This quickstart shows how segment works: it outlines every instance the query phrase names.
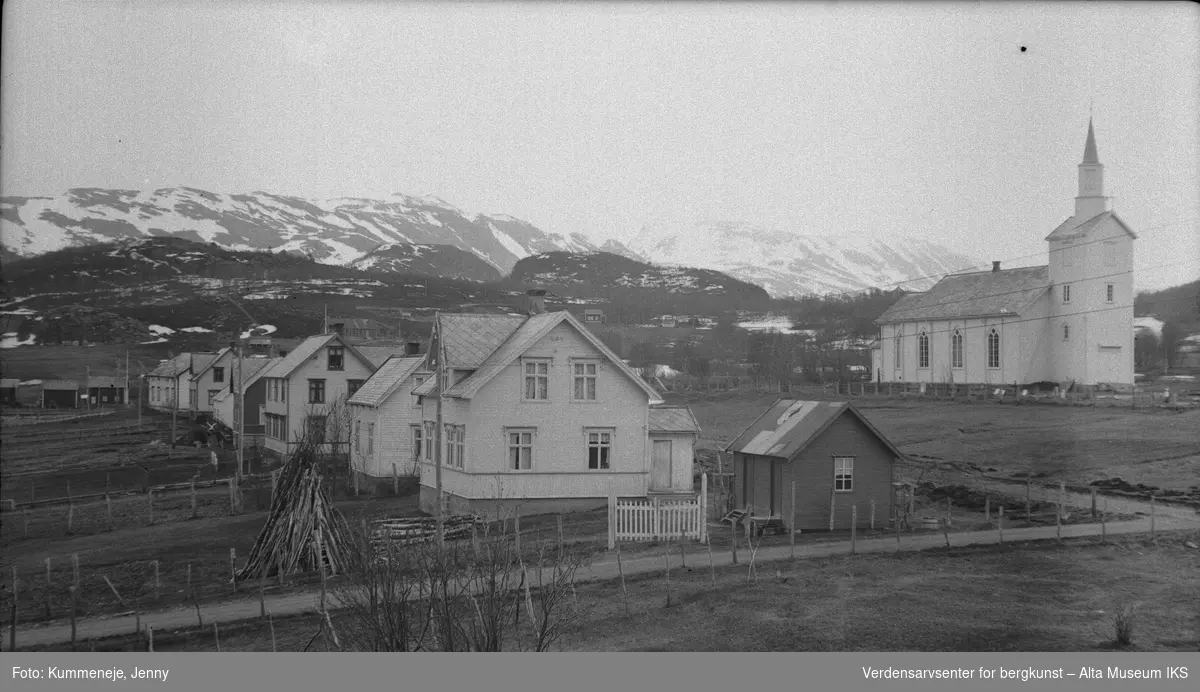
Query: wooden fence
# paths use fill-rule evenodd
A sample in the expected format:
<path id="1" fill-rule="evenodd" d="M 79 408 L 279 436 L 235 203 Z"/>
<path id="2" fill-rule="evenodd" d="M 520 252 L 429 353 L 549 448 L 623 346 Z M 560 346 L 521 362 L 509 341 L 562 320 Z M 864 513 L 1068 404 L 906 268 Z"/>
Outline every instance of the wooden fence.
<path id="1" fill-rule="evenodd" d="M 656 496 L 649 499 L 635 499 L 617 500 L 614 491 L 610 492 L 609 505 L 609 548 L 614 548 L 617 542 L 628 541 L 682 540 L 687 539 L 707 542 L 707 473 L 701 476 L 701 490 L 695 497 L 687 499 L 666 499 Z"/>

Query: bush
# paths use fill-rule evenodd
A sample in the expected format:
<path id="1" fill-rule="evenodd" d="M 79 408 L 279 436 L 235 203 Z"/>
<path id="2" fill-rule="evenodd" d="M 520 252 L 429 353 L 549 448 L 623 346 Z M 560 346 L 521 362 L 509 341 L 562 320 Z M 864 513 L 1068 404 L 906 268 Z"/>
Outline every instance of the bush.
<path id="1" fill-rule="evenodd" d="M 1118 608 L 1116 613 L 1113 617 L 1116 643 L 1122 646 L 1127 646 L 1131 644 L 1131 640 L 1134 624 L 1134 610 L 1132 605 L 1126 605 Z"/>

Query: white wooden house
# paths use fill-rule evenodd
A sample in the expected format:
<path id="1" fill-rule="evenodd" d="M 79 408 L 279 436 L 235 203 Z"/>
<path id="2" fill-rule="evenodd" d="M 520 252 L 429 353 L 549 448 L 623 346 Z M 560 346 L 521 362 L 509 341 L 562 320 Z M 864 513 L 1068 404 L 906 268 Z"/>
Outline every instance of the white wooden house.
<path id="1" fill-rule="evenodd" d="M 226 347 L 217 352 L 216 357 L 210 360 L 189 377 L 189 410 L 199 413 L 211 413 L 213 409 L 213 399 L 224 390 L 228 389 L 232 380 L 234 353 L 233 348 Z"/>
<path id="2" fill-rule="evenodd" d="M 329 408 L 353 395 L 375 371 L 376 365 L 336 333 L 309 337 L 264 373 L 265 400 L 262 411 L 262 421 L 265 428 L 265 447 L 270 455 L 282 458 L 291 452 L 307 430 L 313 430 L 327 441 L 322 451 L 345 453 L 350 431 L 333 428 L 349 421 L 329 421 L 326 416 Z"/>
<path id="3" fill-rule="evenodd" d="M 157 410 L 187 412 L 191 410 L 191 376 L 207 366 L 217 357 L 217 353 L 205 352 L 203 353 L 183 353 L 161 362 L 156 368 L 146 375 L 148 399 L 149 406 Z"/>
<path id="4" fill-rule="evenodd" d="M 373 478 L 390 478 L 394 475 L 410 477 L 418 474 L 418 458 L 423 446 L 422 412 L 419 400 L 411 392 L 429 377 L 424 356 L 389 358 L 348 400 L 353 431 L 351 456 L 353 469 L 358 473 Z"/>
<path id="5" fill-rule="evenodd" d="M 588 510 L 606 505 L 610 492 L 621 498 L 693 495 L 693 446 L 699 428 L 687 407 L 660 407 L 660 395 L 568 312 L 543 313 L 537 297 L 530 316 L 442 314 L 435 319 L 429 357 L 431 369 L 436 371 L 439 352 L 444 354 L 445 391 L 442 402 L 442 486 L 446 504 L 453 510 L 489 513 L 518 504 L 527 512 Z M 429 513 L 437 510 L 435 458 L 430 444 L 425 446 L 420 471 L 421 508 Z M 435 376 L 413 391 L 421 397 L 425 439 L 434 438 L 439 393 Z"/>

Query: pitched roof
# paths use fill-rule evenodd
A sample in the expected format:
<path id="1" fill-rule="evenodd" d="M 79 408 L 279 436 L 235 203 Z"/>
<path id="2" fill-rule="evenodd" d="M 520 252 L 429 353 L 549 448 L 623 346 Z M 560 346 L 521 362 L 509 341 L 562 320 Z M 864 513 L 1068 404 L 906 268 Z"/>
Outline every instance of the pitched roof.
<path id="1" fill-rule="evenodd" d="M 368 359 L 355 347 L 347 343 L 334 333 L 308 337 L 284 357 L 277 360 L 268 371 L 263 374 L 264 377 L 279 378 L 286 378 L 302 364 L 331 342 L 336 341 L 360 360 L 374 368 L 375 364 Z"/>
<path id="2" fill-rule="evenodd" d="M 380 367 L 355 393 L 347 403 L 377 407 L 396 391 L 408 378 L 421 369 L 426 360 L 424 356 L 418 357 L 392 357 L 385 361 Z"/>
<path id="3" fill-rule="evenodd" d="M 447 314 L 442 313 L 437 316 L 439 332 L 443 343 L 445 363 L 446 368 L 472 369 L 480 366 L 529 318 L 525 316 L 460 313 Z"/>
<path id="4" fill-rule="evenodd" d="M 124 380 L 118 380 L 118 378 L 111 376 L 93 376 L 88 378 L 87 383 L 87 388 L 124 388 L 125 384 Z"/>
<path id="5" fill-rule="evenodd" d="M 855 416 L 898 457 L 905 456 L 885 437 L 849 402 L 823 402 L 780 399 L 754 421 L 732 442 L 726 447 L 725 451 L 790 459 L 805 449 L 815 440 L 840 416 L 848 413 Z"/>
<path id="6" fill-rule="evenodd" d="M 876 324 L 913 321 L 955 319 L 994 316 L 1018 316 L 1036 299 L 1049 289 L 1049 266 L 1038 266 L 997 271 L 989 271 L 950 275 L 945 277 L 927 291 L 904 296 L 875 320 Z"/>
<path id="7" fill-rule="evenodd" d="M 175 377 L 185 372 L 187 372 L 191 365 L 191 354 L 187 353 L 182 353 L 161 363 L 146 375 L 153 377 Z"/>
<path id="8" fill-rule="evenodd" d="M 1139 237 L 1114 212 L 1110 210 L 1089 218 L 1081 219 L 1074 216 L 1069 217 L 1047 236 L 1044 240 L 1058 240 L 1078 236 L 1082 236 L 1109 218 L 1113 219 L 1125 233 L 1135 239 Z"/>
<path id="9" fill-rule="evenodd" d="M 700 426 L 689 406 L 678 406 L 656 405 L 649 408 L 649 429 L 651 433 L 700 432 Z"/>
<path id="10" fill-rule="evenodd" d="M 564 322 L 571 324 L 581 336 L 648 395 L 651 402 L 660 401 L 660 394 L 627 365 L 568 311 L 556 311 L 520 318 L 523 322 L 500 344 L 486 358 L 471 375 L 456 383 L 446 390 L 446 395 L 451 397 L 470 398 L 528 349 L 549 333 L 554 328 Z M 447 368 L 451 359 L 447 356 Z"/>
<path id="11" fill-rule="evenodd" d="M 355 346 L 356 350 L 371 362 L 372 367 L 377 368 L 381 366 L 391 357 L 404 355 L 405 347 L 401 345 L 394 345 L 392 346 Z"/>
<path id="12" fill-rule="evenodd" d="M 197 369 L 195 373 L 191 378 L 193 380 L 198 380 L 202 375 L 213 367 L 215 363 L 232 350 L 231 347 L 226 346 L 216 353 L 216 354 L 212 359 L 202 366 Z"/>
<path id="13" fill-rule="evenodd" d="M 42 390 L 66 390 L 77 391 L 79 388 L 79 382 L 74 380 L 44 380 L 42 383 Z"/>
<path id="14" fill-rule="evenodd" d="M 243 374 L 243 390 L 248 389 L 266 374 L 270 367 L 279 362 L 283 358 L 242 358 Z M 233 395 L 231 380 L 230 386 L 222 389 L 219 394 L 214 397 L 214 402 Z"/>

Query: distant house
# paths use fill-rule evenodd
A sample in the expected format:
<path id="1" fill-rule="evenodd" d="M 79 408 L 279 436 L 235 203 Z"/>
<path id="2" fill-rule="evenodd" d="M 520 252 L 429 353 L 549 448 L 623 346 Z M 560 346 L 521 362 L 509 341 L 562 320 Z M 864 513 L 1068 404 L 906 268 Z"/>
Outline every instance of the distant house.
<path id="1" fill-rule="evenodd" d="M 247 340 L 247 350 L 252 353 L 258 355 L 270 355 L 272 350 L 272 338 L 268 336 L 253 336 Z"/>
<path id="2" fill-rule="evenodd" d="M 219 355 L 210 351 L 202 353 L 183 353 L 161 362 L 156 368 L 146 375 L 149 406 L 157 410 L 186 412 L 190 411 L 190 380 L 192 375 L 204 368 Z"/>
<path id="3" fill-rule="evenodd" d="M 7 406 L 15 406 L 17 403 L 17 392 L 20 383 L 19 379 L 2 378 L 0 381 L 0 405 Z"/>
<path id="4" fill-rule="evenodd" d="M 518 504 L 530 512 L 586 510 L 605 505 L 610 490 L 620 498 L 693 493 L 693 442 L 699 430 L 687 407 L 662 407 L 659 394 L 568 311 L 545 313 L 541 295 L 531 295 L 530 316 L 442 314 L 434 322 L 430 353 L 432 371 L 440 354 L 444 354 L 445 391 L 440 395 L 435 376 L 413 391 L 421 398 L 425 440 L 435 440 L 438 396 L 442 396 L 442 484 L 447 504 L 454 511 L 491 512 Z M 437 508 L 434 445 L 425 444 L 420 473 L 421 508 L 431 512 Z"/>
<path id="5" fill-rule="evenodd" d="M 90 406 L 114 406 L 118 404 L 127 403 L 126 392 L 126 384 L 124 380 L 114 377 L 94 376 L 87 379 L 87 396 L 90 402 Z"/>
<path id="6" fill-rule="evenodd" d="M 41 408 L 74 409 L 79 407 L 79 395 L 80 385 L 78 381 L 72 380 L 44 380 L 42 385 Z"/>
<path id="7" fill-rule="evenodd" d="M 233 372 L 234 350 L 228 346 L 218 352 L 216 356 L 191 375 L 188 382 L 189 388 L 189 410 L 198 413 L 211 413 L 213 409 L 213 400 L 221 391 L 229 388 L 233 379 Z"/>
<path id="8" fill-rule="evenodd" d="M 725 450 L 733 454 L 733 493 L 737 507 L 750 510 L 755 519 L 775 518 L 802 530 L 829 529 L 831 505 L 836 528 L 849 528 L 854 505 L 858 507 L 858 525 L 868 526 L 870 502 L 874 500 L 876 517 L 886 521 L 893 508 L 894 465 L 904 455 L 877 430 L 857 408 L 846 402 L 821 402 L 780 399 L 748 426 Z M 795 513 L 790 517 L 791 489 L 795 482 Z"/>
<path id="9" fill-rule="evenodd" d="M 338 334 L 348 339 L 376 339 L 391 335 L 392 331 L 378 321 L 367 318 L 329 317 L 326 320 L 326 331 Z"/>
<path id="10" fill-rule="evenodd" d="M 263 410 L 263 424 L 265 428 L 265 448 L 276 457 L 286 457 L 307 432 L 326 441 L 321 451 L 344 453 L 349 431 L 333 429 L 328 413 L 330 406 L 353 395 L 377 369 L 375 364 L 335 332 L 307 338 L 286 356 L 280 359 L 263 374 L 266 395 Z M 339 449 L 334 449 L 334 443 L 342 445 Z"/>
<path id="11" fill-rule="evenodd" d="M 247 443 L 256 443 L 264 434 L 262 412 L 266 399 L 266 388 L 263 376 L 270 368 L 283 359 L 253 358 L 242 359 L 243 421 L 243 432 Z M 234 382 L 231 382 L 214 397 L 212 408 L 213 418 L 232 430 L 236 428 L 234 413 Z"/>
<path id="12" fill-rule="evenodd" d="M 418 460 L 424 445 L 421 407 L 418 398 L 412 395 L 413 389 L 423 383 L 431 374 L 424 369 L 426 358 L 422 356 L 399 357 L 395 356 L 388 359 L 347 401 L 350 406 L 353 432 L 351 459 L 353 468 L 357 473 L 376 478 L 389 478 L 393 475 L 414 476 L 418 474 Z"/>
<path id="13" fill-rule="evenodd" d="M 584 322 L 587 324 L 603 324 L 606 320 L 604 311 L 596 308 L 589 308 L 584 310 Z"/>

